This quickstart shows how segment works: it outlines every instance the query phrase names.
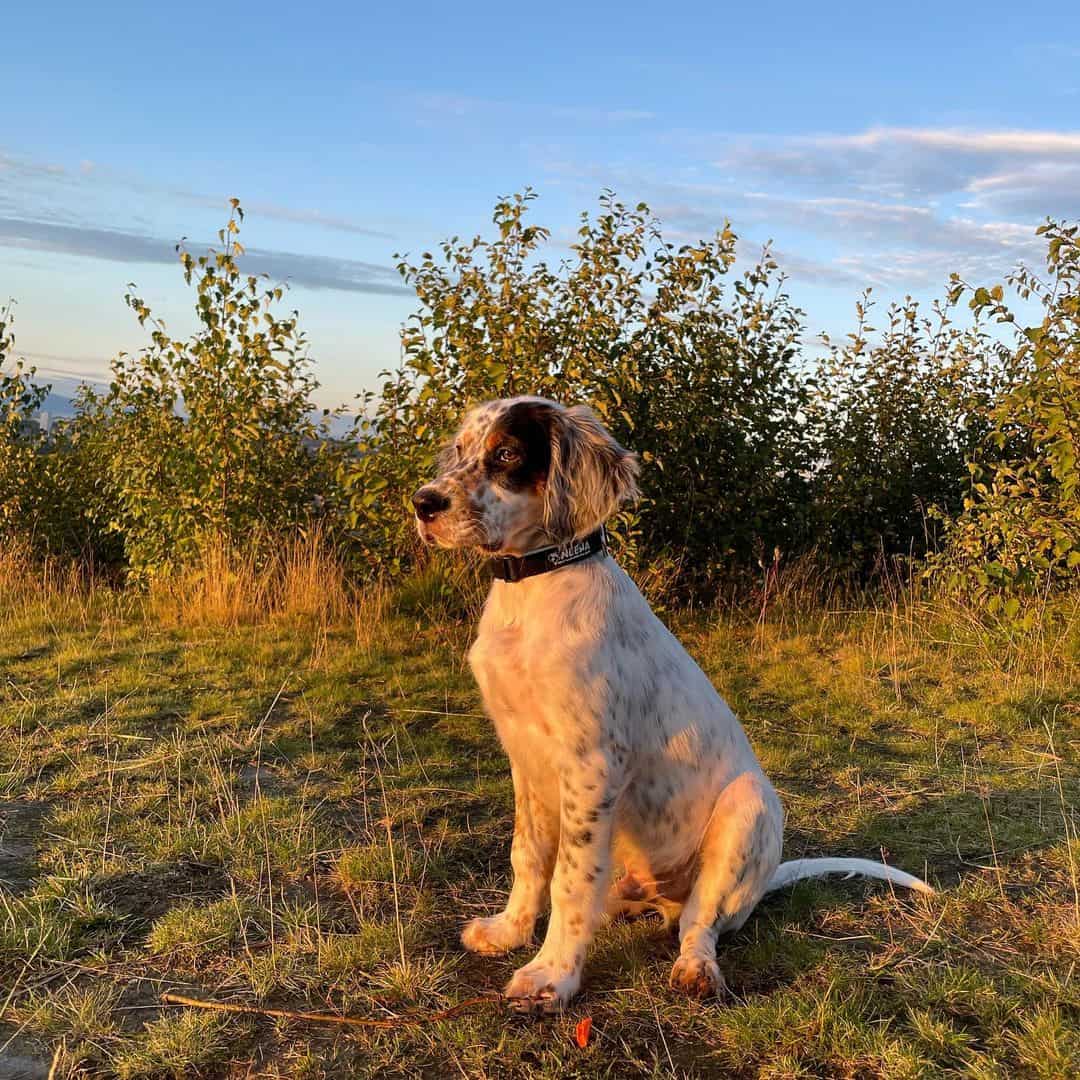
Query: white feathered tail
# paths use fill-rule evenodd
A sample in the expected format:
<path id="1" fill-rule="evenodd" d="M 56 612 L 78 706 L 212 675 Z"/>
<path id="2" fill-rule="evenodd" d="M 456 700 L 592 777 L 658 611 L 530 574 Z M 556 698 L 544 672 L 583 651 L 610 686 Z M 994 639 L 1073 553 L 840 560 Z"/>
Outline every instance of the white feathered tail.
<path id="1" fill-rule="evenodd" d="M 848 877 L 859 875 L 887 881 L 927 894 L 932 894 L 936 891 L 924 881 L 912 875 L 883 863 L 859 858 L 809 858 L 783 862 L 777 869 L 766 887 L 766 892 L 771 892 L 802 879 L 820 877 L 834 873 L 841 873 Z"/>

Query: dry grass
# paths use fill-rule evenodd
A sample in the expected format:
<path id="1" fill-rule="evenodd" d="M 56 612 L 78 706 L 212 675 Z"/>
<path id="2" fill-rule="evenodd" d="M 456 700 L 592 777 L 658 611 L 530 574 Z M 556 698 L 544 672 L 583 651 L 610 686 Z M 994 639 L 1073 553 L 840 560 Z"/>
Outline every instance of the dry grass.
<path id="1" fill-rule="evenodd" d="M 60 602 L 79 603 L 85 601 L 94 589 L 95 581 L 92 571 L 81 563 L 67 559 L 38 557 L 34 554 L 30 545 L 8 536 L 0 544 L 0 603 L 6 611 L 32 609 L 45 603 Z"/>
<path id="2" fill-rule="evenodd" d="M 233 627 L 274 618 L 301 618 L 333 625 L 352 615 L 359 599 L 356 589 L 348 582 L 343 562 L 325 534 L 317 527 L 306 532 L 293 534 L 272 543 L 260 539 L 241 549 L 213 542 L 204 546 L 199 564 L 156 578 L 150 586 L 148 601 L 151 613 L 161 621 L 180 625 Z"/>

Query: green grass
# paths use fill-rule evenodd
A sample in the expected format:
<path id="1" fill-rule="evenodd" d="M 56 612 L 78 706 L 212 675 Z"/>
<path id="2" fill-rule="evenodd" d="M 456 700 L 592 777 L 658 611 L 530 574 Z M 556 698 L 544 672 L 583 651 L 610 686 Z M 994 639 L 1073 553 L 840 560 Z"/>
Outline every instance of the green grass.
<path id="1" fill-rule="evenodd" d="M 489 1005 L 433 1025 L 363 1030 L 162 1006 L 164 990 L 257 1006 L 385 1018 L 435 1010 L 499 989 L 526 954 L 491 960 L 463 954 L 456 935 L 467 916 L 495 911 L 506 894 L 512 801 L 509 773 L 464 664 L 470 621 L 426 618 L 421 594 L 336 627 L 298 618 L 230 629 L 164 624 L 130 600 L 103 595 L 0 607 L 0 1047 L 55 1063 L 55 1076 L 411 1076 L 1062 1077 L 1080 1073 L 1080 841 L 1080 625 L 1049 614 L 1039 633 L 1020 639 L 935 607 L 782 618 L 760 626 L 703 613 L 675 617 L 676 630 L 741 716 L 789 811 L 786 857 L 829 853 L 880 857 L 928 877 L 943 890 L 928 900 L 857 880 L 806 883 L 767 898 L 741 933 L 720 942 L 719 961 L 734 996 L 705 1004 L 678 999 L 666 987 L 676 943 L 657 921 L 617 924 L 601 931 L 590 955 L 583 994 L 565 1017 L 525 1022 Z M 589 1015 L 594 1027 L 587 1049 L 574 1044 L 574 1025 Z"/>

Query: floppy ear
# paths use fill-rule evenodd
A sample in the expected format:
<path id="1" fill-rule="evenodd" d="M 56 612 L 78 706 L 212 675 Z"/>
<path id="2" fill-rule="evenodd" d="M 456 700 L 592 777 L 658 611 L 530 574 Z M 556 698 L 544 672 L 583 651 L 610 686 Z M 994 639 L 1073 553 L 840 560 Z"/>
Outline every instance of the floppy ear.
<path id="1" fill-rule="evenodd" d="M 545 526 L 557 544 L 591 533 L 616 512 L 622 503 L 637 498 L 638 459 L 635 454 L 623 448 L 606 429 L 592 410 L 583 405 L 564 409 L 554 408 L 550 414 L 551 459 L 544 500 Z"/>

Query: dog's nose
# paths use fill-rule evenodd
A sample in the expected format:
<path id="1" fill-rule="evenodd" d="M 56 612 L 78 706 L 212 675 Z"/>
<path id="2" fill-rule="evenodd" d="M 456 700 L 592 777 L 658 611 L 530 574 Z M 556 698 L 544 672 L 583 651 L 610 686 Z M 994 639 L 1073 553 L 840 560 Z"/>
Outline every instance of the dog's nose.
<path id="1" fill-rule="evenodd" d="M 412 502 L 418 517 L 425 522 L 430 522 L 440 513 L 449 508 L 451 502 L 445 494 L 430 486 L 426 486 L 419 489 L 412 497 Z"/>

